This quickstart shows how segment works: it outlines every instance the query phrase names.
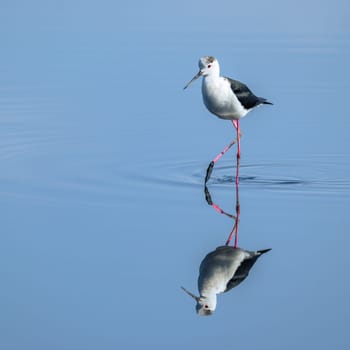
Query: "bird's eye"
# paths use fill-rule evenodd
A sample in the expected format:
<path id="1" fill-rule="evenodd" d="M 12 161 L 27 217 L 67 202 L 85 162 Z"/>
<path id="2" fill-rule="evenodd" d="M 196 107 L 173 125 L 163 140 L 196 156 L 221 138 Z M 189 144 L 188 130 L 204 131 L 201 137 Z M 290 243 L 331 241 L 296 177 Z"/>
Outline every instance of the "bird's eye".
<path id="1" fill-rule="evenodd" d="M 211 67 L 211 64 L 210 64 L 206 67 L 209 68 Z"/>
<path id="2" fill-rule="evenodd" d="M 206 308 L 204 309 L 208 309 L 208 305 L 203 306 Z"/>

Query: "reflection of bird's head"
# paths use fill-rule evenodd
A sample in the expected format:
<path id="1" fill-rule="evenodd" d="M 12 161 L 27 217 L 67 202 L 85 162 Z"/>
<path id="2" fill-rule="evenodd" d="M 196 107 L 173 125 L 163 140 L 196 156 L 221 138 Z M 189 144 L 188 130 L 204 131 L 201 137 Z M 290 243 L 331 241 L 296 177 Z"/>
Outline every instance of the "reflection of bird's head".
<path id="1" fill-rule="evenodd" d="M 197 301 L 196 308 L 196 312 L 201 316 L 208 316 L 213 314 L 216 308 L 216 297 L 215 293 L 212 297 L 208 297 L 202 296 L 200 297 L 195 295 L 187 290 L 183 287 L 181 287 L 185 292 Z"/>
<path id="2" fill-rule="evenodd" d="M 216 308 L 216 296 L 215 294 L 213 298 L 211 298 L 203 297 L 203 296 L 198 299 L 196 306 L 196 310 L 199 316 L 208 316 L 213 314 Z"/>

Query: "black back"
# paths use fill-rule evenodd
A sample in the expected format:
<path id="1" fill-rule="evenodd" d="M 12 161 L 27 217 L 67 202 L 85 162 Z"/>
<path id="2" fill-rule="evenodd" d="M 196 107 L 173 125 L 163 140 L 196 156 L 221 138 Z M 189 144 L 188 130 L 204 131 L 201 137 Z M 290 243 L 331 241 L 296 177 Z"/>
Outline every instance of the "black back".
<path id="1" fill-rule="evenodd" d="M 271 104 L 273 103 L 269 102 L 264 98 L 258 97 L 252 93 L 252 92 L 246 85 L 239 81 L 228 78 L 225 78 L 229 81 L 232 90 L 244 108 L 248 110 L 253 108 L 261 104 Z"/>

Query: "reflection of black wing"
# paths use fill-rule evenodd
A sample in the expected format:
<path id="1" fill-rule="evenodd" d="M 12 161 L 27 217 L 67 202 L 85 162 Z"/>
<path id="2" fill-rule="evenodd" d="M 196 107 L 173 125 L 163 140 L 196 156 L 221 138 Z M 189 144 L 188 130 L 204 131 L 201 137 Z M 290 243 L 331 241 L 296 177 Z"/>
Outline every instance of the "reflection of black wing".
<path id="1" fill-rule="evenodd" d="M 243 261 L 237 270 L 232 278 L 227 284 L 225 292 L 226 292 L 240 284 L 248 275 L 250 270 L 256 261 L 259 256 L 260 255 L 255 256 Z"/>
<path id="2" fill-rule="evenodd" d="M 256 253 L 259 253 L 243 261 L 238 268 L 232 278 L 227 284 L 225 292 L 226 292 L 240 284 L 248 275 L 250 270 L 253 266 L 258 258 L 263 254 L 269 251 L 271 249 L 264 249 L 266 250 L 261 250 Z"/>
<path id="3" fill-rule="evenodd" d="M 229 81 L 232 90 L 244 108 L 248 110 L 253 108 L 261 104 L 271 104 L 273 103 L 269 102 L 264 98 L 258 97 L 252 93 L 252 91 L 244 84 L 239 81 L 228 78 L 225 78 Z"/>

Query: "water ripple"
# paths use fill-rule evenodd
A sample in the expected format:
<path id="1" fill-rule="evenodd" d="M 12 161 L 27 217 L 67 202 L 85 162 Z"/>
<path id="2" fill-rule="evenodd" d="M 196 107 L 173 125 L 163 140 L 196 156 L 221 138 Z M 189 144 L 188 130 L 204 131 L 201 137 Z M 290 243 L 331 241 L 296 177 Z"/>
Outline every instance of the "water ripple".
<path id="1" fill-rule="evenodd" d="M 348 175 L 350 163 L 350 155 L 316 155 L 316 156 L 294 159 L 285 159 L 282 161 L 260 161 L 249 163 L 241 162 L 240 173 L 240 186 L 249 189 L 265 189 L 281 191 L 294 191 L 308 193 L 327 193 L 350 194 L 350 179 Z M 159 185 L 176 186 L 203 186 L 204 177 L 207 165 L 197 161 L 179 162 L 174 161 L 173 163 L 167 162 L 144 165 L 142 173 L 134 168 L 134 176 L 129 172 L 133 180 L 142 183 L 147 183 L 151 182 Z M 221 161 L 220 165 L 216 165 L 208 184 L 217 188 L 224 188 L 231 187 L 235 182 L 235 174 L 236 170 L 233 165 L 228 165 L 228 161 Z"/>
<path id="2" fill-rule="evenodd" d="M 37 156 L 28 163 L 16 162 L 17 158 L 2 160 L 7 162 L 9 166 L 9 171 L 2 174 L 1 179 L 0 194 L 16 198 L 24 196 L 38 200 L 45 200 L 65 202 L 80 202 L 103 205 L 114 205 L 130 199 L 135 200 L 164 193 L 168 194 L 172 191 L 203 188 L 205 172 L 207 164 L 197 161 L 185 161 L 180 160 L 151 162 L 135 162 L 123 165 L 117 162 L 111 162 L 112 154 L 98 157 L 89 153 L 84 156 L 57 158 L 49 159 L 48 155 Z M 327 195 L 346 196 L 350 195 L 349 161 L 350 156 L 317 156 L 300 159 L 285 159 L 281 161 L 259 161 L 248 163 L 242 162 L 240 170 L 240 188 L 244 189 L 245 193 L 267 190 L 275 193 L 293 195 Z M 235 167 L 228 162 L 223 161 L 214 168 L 208 187 L 217 190 L 231 190 L 235 182 Z M 26 167 L 30 164 L 31 171 Z"/>

